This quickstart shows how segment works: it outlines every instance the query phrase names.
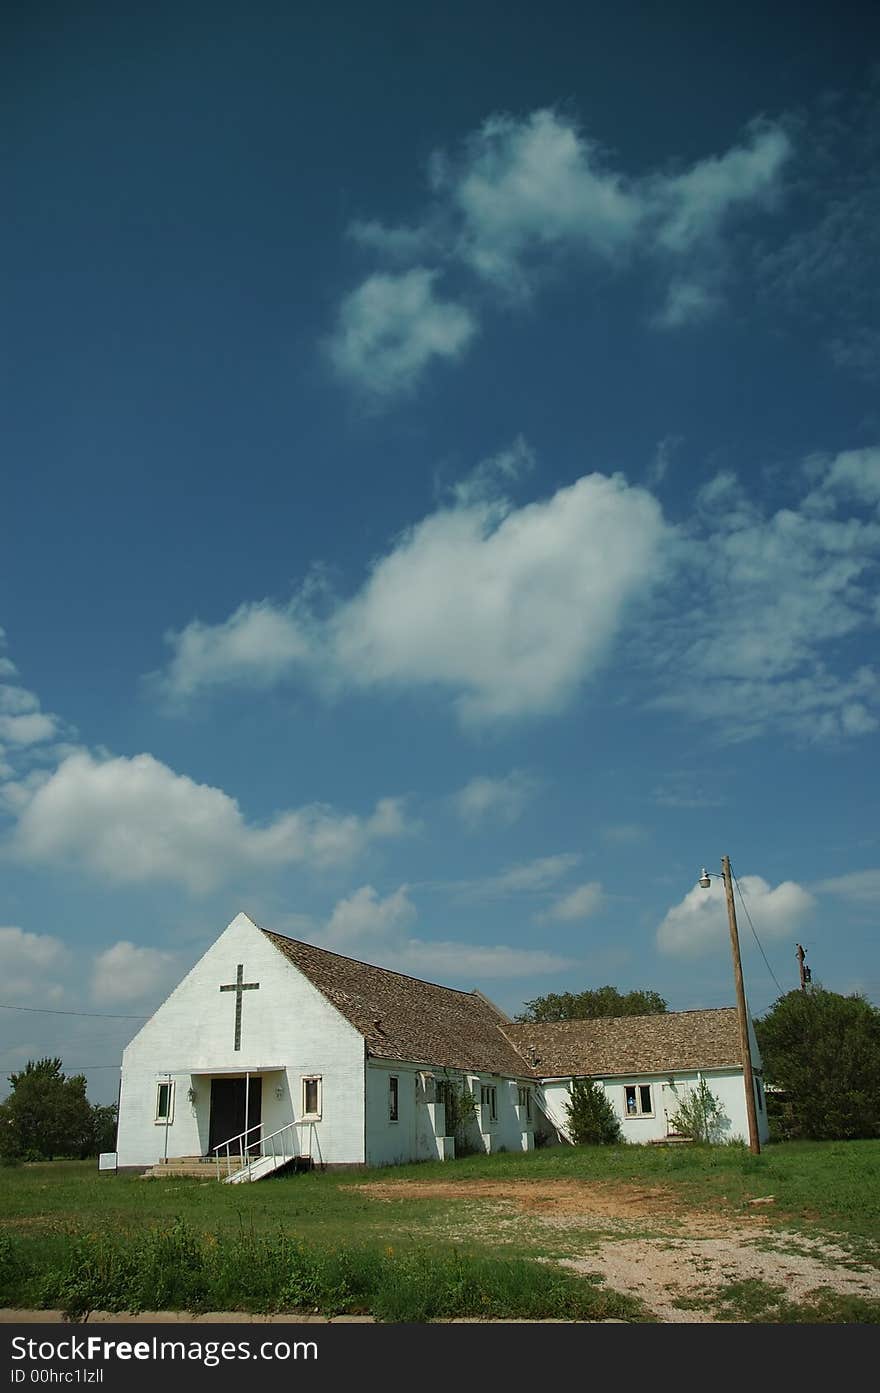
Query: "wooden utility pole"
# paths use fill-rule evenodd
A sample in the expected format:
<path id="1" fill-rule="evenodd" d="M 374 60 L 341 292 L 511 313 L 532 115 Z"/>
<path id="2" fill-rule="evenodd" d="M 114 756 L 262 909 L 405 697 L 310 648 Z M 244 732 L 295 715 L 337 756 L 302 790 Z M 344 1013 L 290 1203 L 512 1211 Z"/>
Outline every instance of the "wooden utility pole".
<path id="1" fill-rule="evenodd" d="M 740 1035 L 741 1055 L 748 1122 L 750 1151 L 754 1154 L 760 1154 L 760 1146 L 755 1099 L 755 1081 L 751 1055 L 748 1017 L 744 989 L 732 879 L 729 857 L 725 855 L 722 859 L 722 876 L 725 887 L 734 970 Z"/>
<path id="2" fill-rule="evenodd" d="M 809 968 L 805 967 L 804 960 L 806 955 L 802 945 L 798 943 L 796 946 L 797 950 L 796 954 L 799 964 L 800 988 L 802 992 L 806 992 L 807 983 L 811 980 L 811 973 Z"/>

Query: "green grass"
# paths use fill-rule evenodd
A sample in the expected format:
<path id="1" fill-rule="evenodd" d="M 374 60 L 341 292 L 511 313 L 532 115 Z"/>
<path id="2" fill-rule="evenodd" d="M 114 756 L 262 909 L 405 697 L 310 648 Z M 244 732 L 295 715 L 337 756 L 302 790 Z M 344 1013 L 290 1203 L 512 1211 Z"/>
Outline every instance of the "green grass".
<path id="1" fill-rule="evenodd" d="M 12 1240 L 16 1261 L 29 1278 L 7 1287 L 5 1300 L 17 1305 L 53 1305 L 62 1298 L 37 1280 L 69 1268 L 70 1255 L 80 1241 L 139 1249 L 157 1243 L 173 1219 L 202 1253 L 224 1252 L 225 1272 L 239 1274 L 224 1286 L 215 1268 L 210 1300 L 230 1309 L 253 1299 L 235 1255 L 235 1242 L 248 1246 L 296 1241 L 309 1253 L 370 1253 L 372 1263 L 392 1248 L 395 1260 L 382 1270 L 381 1290 L 427 1290 L 430 1265 L 522 1262 L 533 1283 L 546 1281 L 534 1259 L 583 1254 L 594 1242 L 675 1233 L 675 1210 L 705 1209 L 734 1218 L 759 1213 L 765 1224 L 758 1241 L 773 1245 L 774 1228 L 836 1242 L 851 1259 L 880 1265 L 880 1141 L 839 1143 L 788 1143 L 769 1147 L 757 1158 L 740 1148 L 644 1147 L 547 1148 L 535 1153 L 468 1157 L 458 1161 L 364 1171 L 287 1175 L 250 1186 L 228 1186 L 188 1179 L 143 1180 L 136 1176 L 99 1173 L 94 1162 L 59 1162 L 0 1169 L 0 1235 Z M 655 1205 L 609 1227 L 584 1221 L 556 1227 L 540 1214 L 469 1194 L 469 1181 L 519 1182 L 590 1181 L 663 1190 Z M 453 1182 L 456 1197 L 394 1195 L 397 1182 Z M 357 1188 L 378 1180 L 384 1186 L 383 1199 Z M 748 1200 L 773 1194 L 774 1203 L 750 1210 Z M 579 1289 L 589 1289 L 587 1280 L 565 1275 Z M 507 1309 L 496 1293 L 494 1313 Z M 420 1266 L 429 1249 L 433 1255 L 428 1268 Z M 443 1290 L 453 1281 L 444 1267 Z M 282 1299 L 274 1288 L 266 1300 Z M 472 1294 L 463 1305 L 481 1303 Z"/>
<path id="2" fill-rule="evenodd" d="M 650 1321 L 640 1301 L 607 1290 L 595 1282 L 525 1260 L 478 1257 L 443 1249 L 310 1245 L 283 1232 L 275 1235 L 244 1232 L 206 1236 L 178 1219 L 133 1235 L 111 1231 L 71 1236 L 56 1253 L 21 1238 L 0 1237 L 0 1304 L 62 1309 L 69 1320 L 81 1320 L 92 1311 L 186 1310 L 299 1311 L 325 1314 L 364 1313 L 383 1321 L 414 1322 L 463 1317 L 487 1320 L 499 1318 Z"/>
<path id="3" fill-rule="evenodd" d="M 682 1299 L 675 1303 L 680 1309 L 704 1309 L 708 1304 L 713 1308 L 717 1318 L 724 1321 L 779 1324 L 880 1324 L 880 1301 L 818 1289 L 807 1294 L 801 1302 L 788 1301 L 784 1288 L 755 1279 L 744 1279 L 719 1288 L 708 1298 Z"/>
<path id="4" fill-rule="evenodd" d="M 79 1225 L 157 1223 L 173 1212 L 206 1229 L 245 1219 L 256 1231 L 295 1221 L 298 1233 L 332 1240 L 355 1231 L 366 1236 L 384 1234 L 389 1222 L 415 1233 L 428 1232 L 456 1207 L 457 1201 L 403 1198 L 384 1204 L 351 1187 L 372 1181 L 456 1181 L 466 1194 L 468 1180 L 573 1180 L 638 1183 L 668 1187 L 671 1198 L 683 1204 L 742 1214 L 749 1199 L 773 1194 L 775 1203 L 760 1211 L 766 1219 L 817 1231 L 880 1239 L 880 1140 L 833 1143 L 786 1143 L 769 1147 L 757 1158 L 742 1148 L 656 1147 L 620 1146 L 612 1147 L 548 1148 L 532 1153 L 467 1157 L 453 1163 L 429 1163 L 369 1171 L 299 1174 L 244 1187 L 189 1180 L 145 1181 L 129 1175 L 98 1174 L 95 1162 L 59 1162 L 0 1169 L 0 1212 L 17 1226 L 54 1225 L 74 1215 Z"/>

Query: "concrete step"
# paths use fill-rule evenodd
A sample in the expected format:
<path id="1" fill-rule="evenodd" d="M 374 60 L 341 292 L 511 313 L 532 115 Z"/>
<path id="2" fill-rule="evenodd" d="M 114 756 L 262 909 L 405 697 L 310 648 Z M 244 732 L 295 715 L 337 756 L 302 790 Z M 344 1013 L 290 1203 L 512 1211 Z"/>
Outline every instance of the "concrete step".
<path id="1" fill-rule="evenodd" d="M 217 1180 L 217 1169 L 215 1161 L 189 1160 L 181 1158 L 161 1162 L 152 1167 L 146 1174 L 155 1178 L 187 1177 Z"/>

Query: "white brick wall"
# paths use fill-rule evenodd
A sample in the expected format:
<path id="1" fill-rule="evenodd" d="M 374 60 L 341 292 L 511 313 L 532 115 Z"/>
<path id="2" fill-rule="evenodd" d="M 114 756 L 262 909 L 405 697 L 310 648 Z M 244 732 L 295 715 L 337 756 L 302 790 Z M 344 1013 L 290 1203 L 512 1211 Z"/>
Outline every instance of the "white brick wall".
<path id="1" fill-rule="evenodd" d="M 301 1077 L 312 1073 L 322 1077 L 322 1116 L 315 1130 L 324 1163 L 355 1163 L 364 1161 L 364 1043 L 362 1037 L 242 913 L 228 927 L 124 1051 L 118 1150 L 119 1166 L 152 1164 L 164 1155 L 166 1128 L 155 1123 L 156 1083 L 169 1070 L 174 1077 L 176 1094 L 173 1121 L 167 1132 L 168 1156 L 202 1154 L 207 1150 L 211 1079 L 192 1071 L 229 1071 L 261 1073 L 273 1065 L 282 1072 L 265 1075 L 262 1087 L 264 1134 L 302 1114 Z M 260 982 L 260 990 L 243 992 L 241 1049 L 234 1051 L 235 992 L 219 992 L 220 984 L 235 982 L 237 963 L 243 963 L 245 982 Z M 186 1095 L 191 1086 L 197 1095 L 193 1106 Z"/>

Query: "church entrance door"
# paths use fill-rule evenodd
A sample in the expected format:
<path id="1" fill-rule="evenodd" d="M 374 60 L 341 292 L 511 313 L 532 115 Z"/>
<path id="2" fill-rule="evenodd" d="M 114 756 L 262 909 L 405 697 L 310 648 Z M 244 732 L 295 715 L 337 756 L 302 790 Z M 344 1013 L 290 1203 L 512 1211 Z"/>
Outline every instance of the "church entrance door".
<path id="1" fill-rule="evenodd" d="M 244 1132 L 246 1126 L 250 1129 L 261 1121 L 261 1102 L 262 1080 L 260 1076 L 252 1076 L 247 1080 L 241 1077 L 213 1078 L 211 1082 L 211 1095 L 209 1133 L 209 1152 L 213 1153 L 215 1148 Z M 251 1131 L 248 1150 L 252 1154 L 259 1154 L 258 1133 Z"/>

